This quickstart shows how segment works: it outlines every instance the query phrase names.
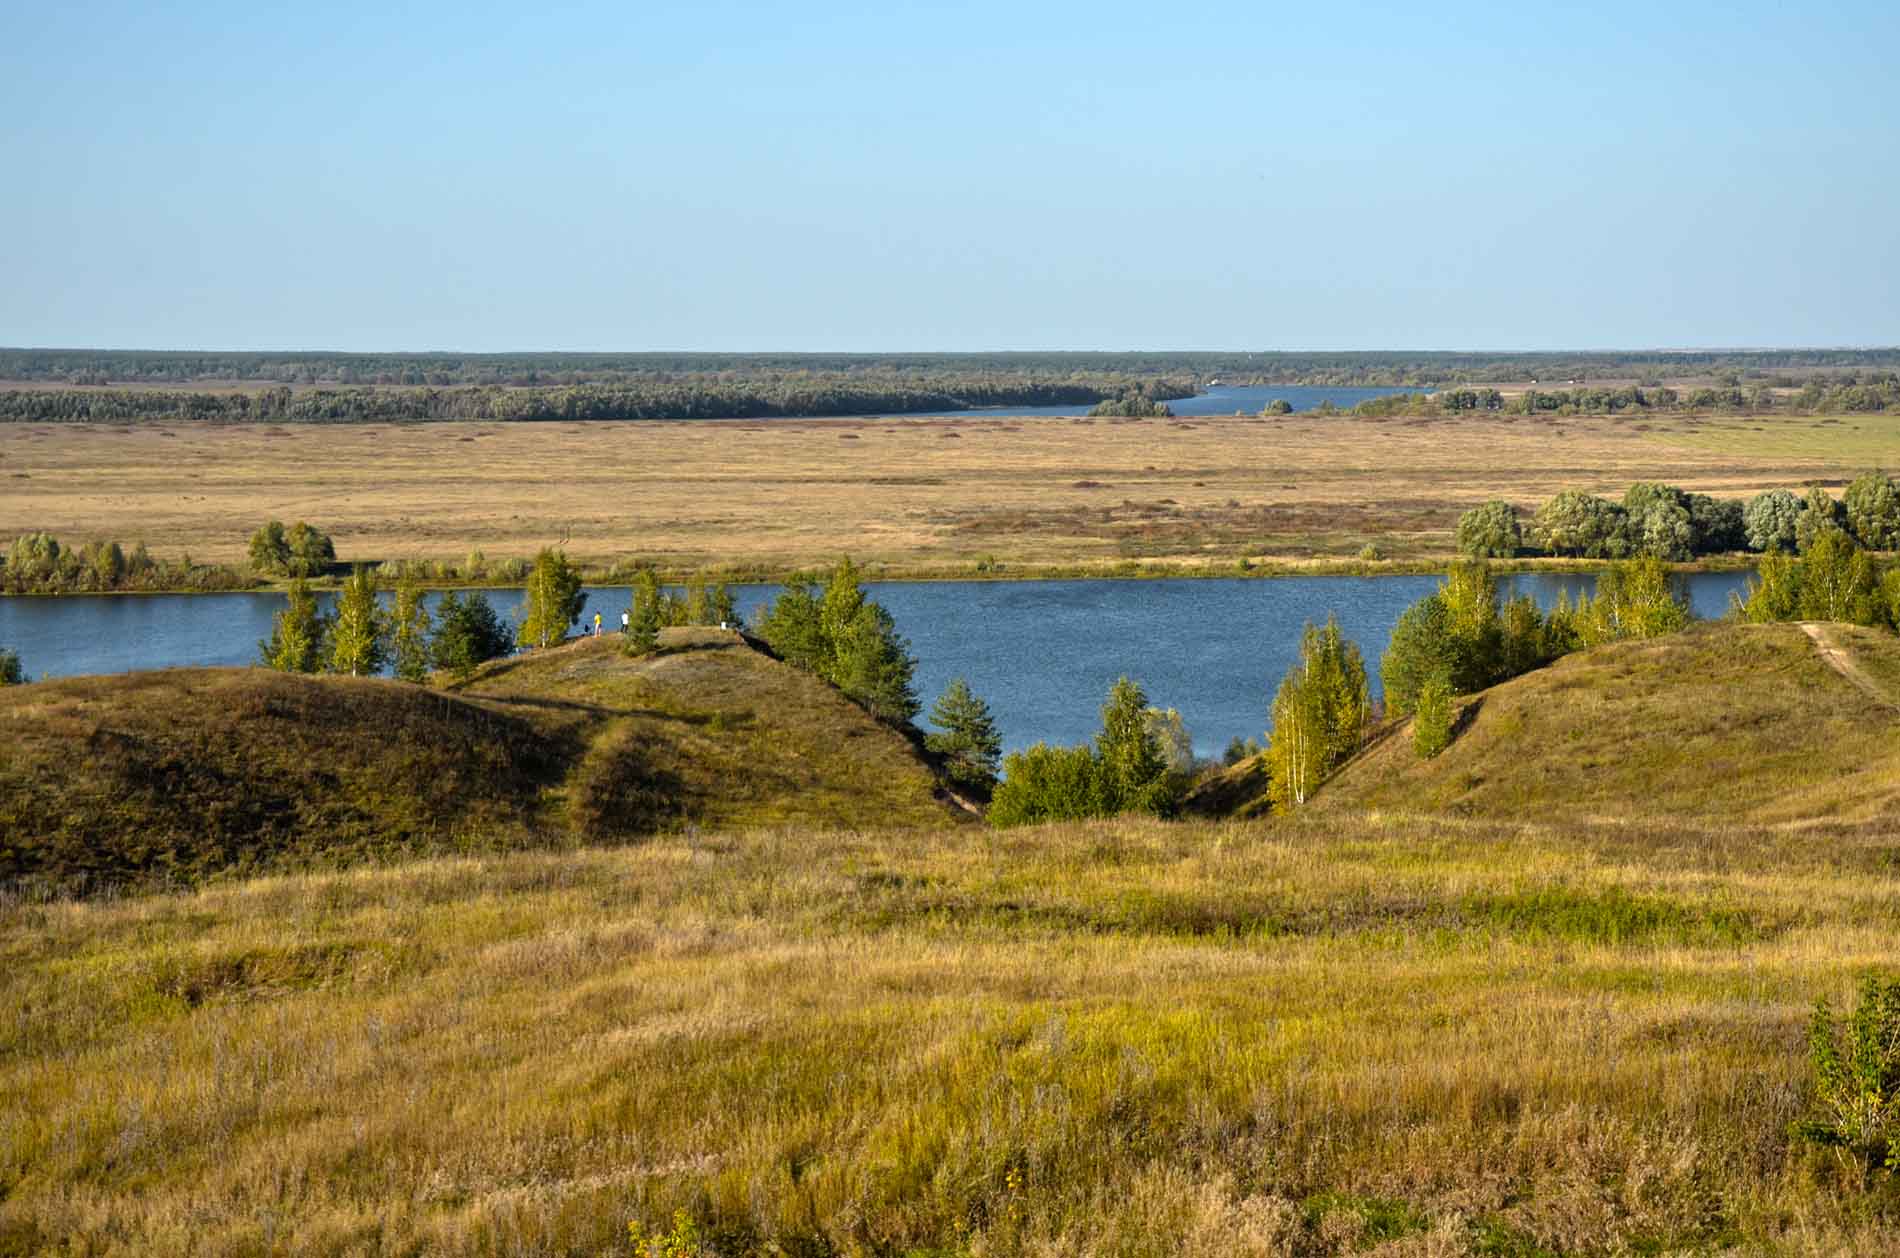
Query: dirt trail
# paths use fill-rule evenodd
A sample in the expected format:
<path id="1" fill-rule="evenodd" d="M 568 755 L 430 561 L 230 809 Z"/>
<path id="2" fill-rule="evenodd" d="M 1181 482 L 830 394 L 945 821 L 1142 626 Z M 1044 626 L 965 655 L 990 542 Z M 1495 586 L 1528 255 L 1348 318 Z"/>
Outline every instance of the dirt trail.
<path id="1" fill-rule="evenodd" d="M 1825 626 L 1818 622 L 1801 622 L 1800 626 L 1814 642 L 1821 657 L 1841 675 L 1877 702 L 1893 710 L 1900 711 L 1900 704 L 1853 661 L 1852 657 L 1829 636 Z"/>

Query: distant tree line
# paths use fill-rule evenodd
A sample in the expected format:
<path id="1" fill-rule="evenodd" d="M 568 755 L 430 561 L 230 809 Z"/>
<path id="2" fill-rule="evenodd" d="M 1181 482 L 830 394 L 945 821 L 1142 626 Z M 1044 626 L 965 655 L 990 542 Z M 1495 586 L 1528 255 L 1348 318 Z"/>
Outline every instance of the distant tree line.
<path id="1" fill-rule="evenodd" d="M 1481 353 L 1395 351 L 1297 352 L 1047 352 L 932 354 L 639 353 L 357 354 L 314 352 L 273 353 L 0 349 L 0 379 L 66 385 L 161 384 L 176 386 L 213 381 L 297 385 L 405 387 L 496 386 L 526 388 L 585 385 L 643 385 L 656 379 L 887 375 L 962 381 L 992 376 L 1068 384 L 1113 376 L 1127 380 L 1166 377 L 1203 382 L 1441 388 L 1471 381 L 1518 383 L 1695 375 L 1738 379 L 1813 370 L 1892 371 L 1900 368 L 1900 349 Z"/>
<path id="2" fill-rule="evenodd" d="M 1787 379 L 1778 387 L 1762 382 L 1701 387 L 1685 390 L 1663 386 L 1549 390 L 1531 389 L 1508 395 L 1495 388 L 1450 388 L 1428 394 L 1405 393 L 1367 400 L 1354 406 L 1351 413 L 1364 417 L 1407 416 L 1425 417 L 1488 413 L 1522 416 L 1564 416 L 1699 412 L 1737 413 L 1879 413 L 1900 409 L 1900 375 L 1890 371 L 1817 376 L 1799 384 Z"/>
<path id="3" fill-rule="evenodd" d="M 1465 556 L 1509 558 L 1531 548 L 1552 556 L 1619 559 L 1643 555 L 1678 563 L 1702 555 L 1738 552 L 1802 552 L 1827 530 L 1841 530 L 1860 546 L 1882 551 L 1900 548 L 1900 486 L 1884 473 L 1869 471 L 1851 482 L 1839 502 L 1818 484 L 1799 497 L 1787 489 L 1768 490 L 1747 500 L 1720 499 L 1656 482 L 1635 482 L 1619 502 L 1576 491 L 1562 491 L 1543 504 L 1525 524 L 1511 504 L 1495 499 L 1461 515 L 1456 530 L 1457 547 Z"/>
<path id="4" fill-rule="evenodd" d="M 128 550 L 117 541 L 90 541 L 76 547 L 63 544 L 51 533 L 37 532 L 19 536 L 0 558 L 0 591 L 9 594 L 58 594 L 79 593 L 242 590 L 255 584 L 250 578 L 228 567 L 193 563 L 188 554 L 175 561 L 154 559 L 141 541 Z"/>
<path id="5" fill-rule="evenodd" d="M 442 421 L 525 422 L 782 417 L 948 411 L 1014 406 L 1090 405 L 1131 392 L 1120 379 L 1074 382 L 1043 381 L 1013 377 L 954 379 L 800 375 L 751 378 L 689 377 L 555 387 L 323 388 L 297 392 L 281 385 L 256 392 L 202 392 L 117 389 L 0 392 L 0 422 L 110 423 L 206 421 L 228 423 L 392 423 Z M 1133 392 L 1149 397 L 1182 397 L 1196 392 L 1193 380 L 1156 380 Z"/>

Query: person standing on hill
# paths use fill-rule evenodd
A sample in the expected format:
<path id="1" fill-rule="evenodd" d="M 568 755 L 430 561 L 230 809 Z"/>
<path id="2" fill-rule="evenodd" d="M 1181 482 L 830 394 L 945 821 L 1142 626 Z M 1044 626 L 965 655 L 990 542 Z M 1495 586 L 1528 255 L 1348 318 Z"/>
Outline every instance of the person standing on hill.
<path id="1" fill-rule="evenodd" d="M 623 610 L 621 614 L 621 622 L 623 635 L 629 631 L 630 625 L 630 610 Z"/>
<path id="2" fill-rule="evenodd" d="M 594 623 L 594 635 L 597 639 L 601 635 L 602 627 L 602 615 L 597 611 L 594 615 L 593 621 Z"/>

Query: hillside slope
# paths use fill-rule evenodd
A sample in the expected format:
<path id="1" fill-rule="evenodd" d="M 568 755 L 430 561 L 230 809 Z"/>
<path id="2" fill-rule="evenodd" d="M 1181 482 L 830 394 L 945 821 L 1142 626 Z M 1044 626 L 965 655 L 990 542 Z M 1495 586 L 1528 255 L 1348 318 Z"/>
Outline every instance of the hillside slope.
<path id="1" fill-rule="evenodd" d="M 1415 758 L 1407 724 L 1344 768 L 1314 801 L 1322 808 L 1440 811 L 1501 818 L 1678 817 L 1773 823 L 1857 819 L 1900 812 L 1900 714 L 1881 691 L 1900 682 L 1900 639 L 1852 626 L 1738 625 L 1702 624 L 1683 634 L 1584 651 L 1464 701 L 1453 745 L 1429 762 Z"/>
<path id="2" fill-rule="evenodd" d="M 291 676 L 255 669 L 196 669 L 59 680 L 0 690 L 0 882 L 26 878 L 71 885 L 200 878 L 206 874 L 433 851 L 624 840 L 693 823 L 739 827 L 784 822 L 831 826 L 937 824 L 952 814 L 936 801 L 933 775 L 905 737 L 876 722 L 821 681 L 760 654 L 730 634 L 675 629 L 658 656 L 627 660 L 608 641 L 586 641 L 490 666 L 454 696 L 389 680 Z"/>

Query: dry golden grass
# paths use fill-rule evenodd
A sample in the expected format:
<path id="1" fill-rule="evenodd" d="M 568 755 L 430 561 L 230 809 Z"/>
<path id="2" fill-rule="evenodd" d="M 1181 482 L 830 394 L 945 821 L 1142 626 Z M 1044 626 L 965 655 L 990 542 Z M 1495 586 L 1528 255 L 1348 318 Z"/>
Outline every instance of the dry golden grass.
<path id="1" fill-rule="evenodd" d="M 1492 496 L 1531 506 L 1565 487 L 1618 495 L 1634 479 L 1665 479 L 1693 490 L 1730 494 L 1848 478 L 1869 466 L 1900 464 L 1900 432 L 1881 416 L 1824 418 L 1786 416 L 1445 420 L 1298 417 L 1152 420 L 957 419 L 372 426 L 0 426 L 0 538 L 42 528 L 72 539 L 107 535 L 204 560 L 239 561 L 249 534 L 264 518 L 307 519 L 334 532 L 344 559 L 524 554 L 554 542 L 589 560 L 636 555 L 680 566 L 727 563 L 779 569 L 828 562 L 841 553 L 917 571 L 964 571 L 982 556 L 1010 564 L 1100 564 L 1157 558 L 1230 567 L 1238 557 L 1351 556 L 1370 540 L 1398 559 L 1446 554 L 1458 513 Z"/>
<path id="2" fill-rule="evenodd" d="M 0 1253 L 625 1254 L 628 1221 L 660 1226 L 685 1209 L 720 1254 L 1502 1254 L 1707 1252 L 1892 1253 L 1900 1243 L 1900 1201 L 1786 1137 L 1807 1103 L 1802 1024 L 1816 996 L 1845 997 L 1860 971 L 1900 964 L 1893 833 L 1561 826 L 1321 817 L 1245 826 L 1121 822 L 1014 832 L 765 832 L 579 853 L 520 854 L 260 881 L 117 903 L 0 904 Z"/>
<path id="3" fill-rule="evenodd" d="M 1900 681 L 1900 640 L 1888 633 L 1840 625 L 1816 627 L 1839 656 L 1832 662 L 1802 626 L 1710 623 L 1677 634 L 1583 651 L 1463 701 L 1453 744 L 1430 761 L 1416 758 L 1407 722 L 1349 765 L 1315 797 L 1320 807 L 1441 810 L 1486 817 L 1540 819 L 1557 810 L 1639 826 L 1654 818 L 1736 822 L 1865 821 L 1900 817 L 1900 732 L 1887 683 Z"/>

